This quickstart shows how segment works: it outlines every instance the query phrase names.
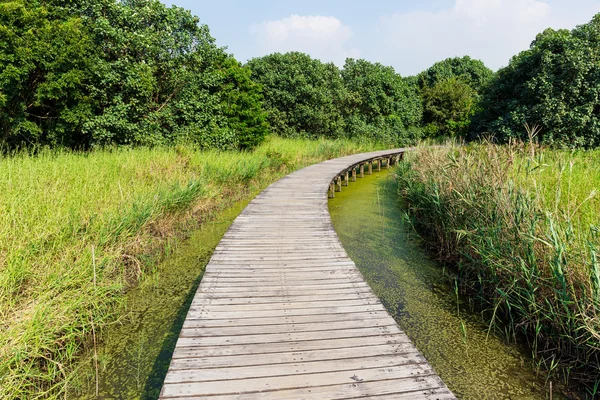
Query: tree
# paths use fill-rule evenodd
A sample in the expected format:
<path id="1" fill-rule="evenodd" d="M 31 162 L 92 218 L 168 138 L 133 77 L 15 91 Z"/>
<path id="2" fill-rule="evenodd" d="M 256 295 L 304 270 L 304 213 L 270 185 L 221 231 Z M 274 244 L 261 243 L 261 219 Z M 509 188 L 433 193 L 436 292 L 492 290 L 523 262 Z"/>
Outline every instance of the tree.
<path id="1" fill-rule="evenodd" d="M 493 77 L 493 73 L 482 61 L 472 59 L 468 56 L 445 59 L 436 63 L 418 75 L 417 80 L 421 91 L 424 113 L 423 117 L 424 129 L 427 136 L 449 135 L 454 136 L 459 135 L 463 136 L 468 133 L 471 119 L 478 105 L 481 93 Z"/>
<path id="2" fill-rule="evenodd" d="M 341 109 L 341 104 L 345 101 L 347 94 L 342 83 L 339 69 L 331 63 L 326 64 L 298 51 L 284 54 L 277 53 L 250 60 L 247 65 L 252 70 L 252 79 L 263 85 L 264 103 L 268 115 L 267 119 L 274 132 L 280 136 L 289 137 L 306 137 L 310 138 L 325 137 L 337 137 L 343 135 L 345 126 Z"/>
<path id="3" fill-rule="evenodd" d="M 449 58 L 434 64 L 429 68 L 418 75 L 419 84 L 421 88 L 434 86 L 440 81 L 452 78 L 458 78 L 470 86 L 475 92 L 480 93 L 490 81 L 494 75 L 493 71 L 486 67 L 482 61 L 473 59 L 468 56 Z"/>
<path id="4" fill-rule="evenodd" d="M 398 144 L 409 144 L 417 139 L 416 130 L 412 129 L 420 124 L 422 113 L 421 105 L 416 88 L 395 72 L 393 68 L 362 60 L 347 59 L 344 68 L 341 73 L 344 85 L 348 92 L 344 113 L 348 121 L 348 129 L 353 136 L 367 136 L 373 139 Z"/>
<path id="5" fill-rule="evenodd" d="M 153 145 L 192 140 L 202 147 L 245 148 L 258 144 L 265 135 L 266 129 L 262 107 L 260 86 L 249 80 L 249 72 L 217 46 L 206 25 L 201 25 L 197 17 L 178 7 L 167 8 L 159 0 L 111 0 L 63 1 L 17 0 L 0 4 L 0 127 L 0 140 L 12 147 L 24 144 L 58 145 L 81 148 L 108 145 Z"/>
<path id="6" fill-rule="evenodd" d="M 475 111 L 477 94 L 471 86 L 457 77 L 452 77 L 440 80 L 432 87 L 425 87 L 422 93 L 424 114 L 424 118 L 430 125 L 428 131 L 432 134 L 436 134 L 453 137 L 466 134 L 470 124 L 471 118 Z"/>
<path id="7" fill-rule="evenodd" d="M 84 140 L 82 130 L 83 121 L 91 117 L 94 104 L 87 87 L 91 77 L 90 69 L 95 61 L 92 41 L 80 18 L 68 17 L 61 20 L 51 19 L 45 6 L 32 7 L 30 3 L 22 0 L 0 3 L 0 141 L 10 146 L 44 143 L 77 147 Z"/>
<path id="8" fill-rule="evenodd" d="M 476 116 L 475 134 L 492 131 L 500 141 L 512 138 L 527 139 L 524 124 L 537 125 L 541 128 L 540 138 L 543 143 L 569 147 L 595 147 L 600 145 L 600 13 L 587 24 L 578 27 L 571 31 L 547 29 L 537 36 L 529 49 L 512 58 L 508 66 L 500 70 L 483 96 L 482 109 Z"/>

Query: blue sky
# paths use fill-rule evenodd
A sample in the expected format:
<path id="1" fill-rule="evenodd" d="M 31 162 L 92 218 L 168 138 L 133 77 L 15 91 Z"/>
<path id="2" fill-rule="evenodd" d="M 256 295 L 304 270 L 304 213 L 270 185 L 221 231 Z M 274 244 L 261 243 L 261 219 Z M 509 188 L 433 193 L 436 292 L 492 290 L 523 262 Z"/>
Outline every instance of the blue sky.
<path id="1" fill-rule="evenodd" d="M 403 76 L 415 74 L 446 57 L 468 55 L 482 60 L 494 70 L 507 64 L 511 56 L 527 48 L 536 35 L 547 27 L 571 29 L 577 25 L 588 22 L 600 9 L 600 0 L 433 0 L 427 1 L 359 0 L 296 0 L 280 1 L 264 0 L 242 1 L 238 0 L 206 1 L 177 0 L 164 2 L 168 5 L 174 4 L 190 10 L 209 26 L 219 45 L 224 46 L 241 61 L 275 52 L 302 51 L 322 60 L 342 66 L 346 57 L 363 58 L 392 66 Z"/>

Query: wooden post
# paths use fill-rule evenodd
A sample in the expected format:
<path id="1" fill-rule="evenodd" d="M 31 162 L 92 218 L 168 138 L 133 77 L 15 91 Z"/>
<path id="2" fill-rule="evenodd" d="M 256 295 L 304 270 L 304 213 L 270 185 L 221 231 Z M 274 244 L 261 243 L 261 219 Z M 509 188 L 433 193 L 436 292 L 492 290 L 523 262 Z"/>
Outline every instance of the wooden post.
<path id="1" fill-rule="evenodd" d="M 341 178 L 339 175 L 336 179 L 335 191 L 340 192 L 341 192 L 342 189 Z"/>
<path id="2" fill-rule="evenodd" d="M 364 178 L 364 164 L 361 163 L 360 166 L 359 170 L 360 174 L 360 178 Z"/>
<path id="3" fill-rule="evenodd" d="M 391 166 L 391 162 L 392 158 L 390 157 L 389 156 L 386 160 L 386 169 L 388 169 L 389 170 Z"/>
<path id="4" fill-rule="evenodd" d="M 376 161 L 377 167 L 377 172 L 381 172 L 381 167 L 382 161 L 383 160 L 379 159 Z"/>
<path id="5" fill-rule="evenodd" d="M 349 173 L 347 170 L 344 175 L 344 186 L 349 186 Z"/>
<path id="6" fill-rule="evenodd" d="M 351 180 L 352 182 L 356 182 L 357 180 L 357 173 L 356 168 L 354 168 L 352 169 Z"/>
<path id="7" fill-rule="evenodd" d="M 370 161 L 366 164 L 368 164 L 368 175 L 371 175 L 373 171 L 373 163 L 374 162 Z"/>
<path id="8" fill-rule="evenodd" d="M 328 194 L 329 198 L 334 198 L 335 196 L 335 191 L 334 184 L 333 180 L 330 184 L 329 188 L 329 192 Z"/>

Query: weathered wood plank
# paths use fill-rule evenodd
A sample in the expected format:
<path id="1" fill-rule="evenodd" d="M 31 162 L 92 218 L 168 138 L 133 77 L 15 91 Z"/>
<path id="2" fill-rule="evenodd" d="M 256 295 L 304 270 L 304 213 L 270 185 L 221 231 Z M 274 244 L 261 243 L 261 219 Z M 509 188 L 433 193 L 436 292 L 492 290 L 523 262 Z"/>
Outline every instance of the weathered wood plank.
<path id="1" fill-rule="evenodd" d="M 202 368 L 177 370 L 166 379 L 166 383 L 202 382 L 222 380 L 234 380 L 254 378 L 277 377 L 304 374 L 316 374 L 343 371 L 351 371 L 375 368 L 393 368 L 405 365 L 413 365 L 426 364 L 425 358 L 417 352 L 408 355 L 404 354 L 379 355 L 375 356 L 358 358 L 354 357 L 344 359 L 343 367 L 339 360 L 322 360 L 318 362 L 299 362 L 275 364 L 267 364 L 248 366 L 229 366 L 218 368 Z"/>
<path id="2" fill-rule="evenodd" d="M 402 357 L 415 357 L 421 354 L 415 351 L 409 342 L 398 344 L 387 344 L 370 346 L 354 347 L 348 347 L 332 349 L 316 350 L 308 350 L 293 352 L 284 352 L 272 354 L 267 357 L 263 354 L 252 354 L 206 357 L 208 356 L 181 358 L 173 359 L 170 367 L 175 370 L 188 369 L 217 368 L 222 367 L 263 365 L 267 363 L 272 365 L 286 363 L 344 360 L 350 358 L 359 358 L 390 355 L 399 355 Z M 423 358 L 420 362 L 425 362 Z"/>
<path id="3" fill-rule="evenodd" d="M 179 383 L 165 384 L 163 388 L 163 397 L 186 396 L 192 395 L 201 396 L 210 395 L 215 393 L 232 394 L 238 394 L 242 392 L 268 391 L 285 389 L 306 388 L 323 386 L 335 384 L 347 384 L 382 381 L 396 379 L 397 387 L 403 391 L 411 391 L 440 388 L 443 384 L 434 374 L 431 368 L 425 365 L 418 364 L 416 365 L 405 365 L 387 368 L 362 369 L 360 370 L 283 376 L 220 381 Z M 173 371 L 173 375 L 177 375 L 177 371 Z M 326 394 L 325 398 L 329 398 Z"/>
<path id="4" fill-rule="evenodd" d="M 381 345 L 383 344 L 408 346 L 411 350 L 415 348 L 405 334 L 395 334 L 393 335 L 387 335 L 369 336 L 367 345 L 364 337 L 355 337 L 331 339 L 325 339 L 290 342 L 283 342 L 235 345 L 213 346 L 201 346 L 189 347 L 177 346 L 174 352 L 173 359 L 184 358 L 210 357 L 238 355 L 262 355 L 266 357 L 276 356 L 276 354 L 287 352 L 303 352 L 312 350 L 316 351 L 347 348 L 364 347 L 370 345 Z"/>

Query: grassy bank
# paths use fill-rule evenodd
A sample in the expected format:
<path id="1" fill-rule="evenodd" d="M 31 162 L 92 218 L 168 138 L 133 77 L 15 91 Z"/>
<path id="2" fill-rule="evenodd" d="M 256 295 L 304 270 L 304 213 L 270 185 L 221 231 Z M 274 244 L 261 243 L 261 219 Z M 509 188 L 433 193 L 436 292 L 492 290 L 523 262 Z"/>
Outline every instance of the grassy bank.
<path id="1" fill-rule="evenodd" d="M 119 317 L 125 292 L 150 273 L 147 262 L 160 256 L 161 246 L 184 229 L 189 221 L 201 221 L 204 216 L 254 192 L 293 170 L 322 160 L 347 154 L 371 150 L 374 146 L 354 144 L 348 141 L 321 141 L 283 140 L 273 138 L 253 152 L 201 152 L 185 147 L 127 150 L 110 150 L 79 154 L 67 152 L 44 151 L 34 156 L 21 154 L 0 158 L 0 399 L 54 397 L 61 394 L 71 378 L 82 348 L 92 345 L 94 335 Z"/>
<path id="2" fill-rule="evenodd" d="M 481 308 L 491 328 L 502 332 L 509 340 L 524 337 L 529 341 L 539 368 L 551 371 L 555 380 L 584 382 L 591 397 L 597 395 L 600 382 L 600 276 L 598 222 L 600 204 L 595 194 L 600 185 L 600 152 L 569 152 L 545 150 L 524 145 L 498 146 L 491 144 L 478 144 L 463 147 L 452 145 L 434 148 L 423 148 L 407 156 L 407 161 L 398 168 L 399 190 L 409 204 L 409 213 L 417 230 L 431 247 L 437 251 L 439 258 L 456 266 L 458 288 L 472 297 Z"/>

